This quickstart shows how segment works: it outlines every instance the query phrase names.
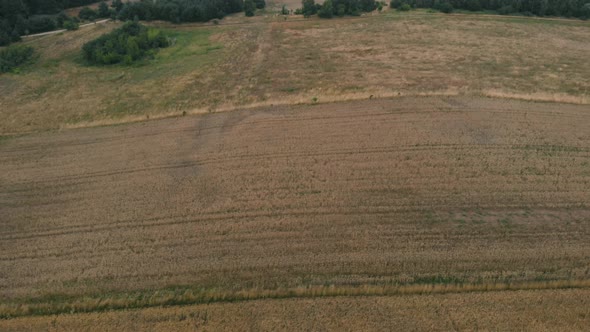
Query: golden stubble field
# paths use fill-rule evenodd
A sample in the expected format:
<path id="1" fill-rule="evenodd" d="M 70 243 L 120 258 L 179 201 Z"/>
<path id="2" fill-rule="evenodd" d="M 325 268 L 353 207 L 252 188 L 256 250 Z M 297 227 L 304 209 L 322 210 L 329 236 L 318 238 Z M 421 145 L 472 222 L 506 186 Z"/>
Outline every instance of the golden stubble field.
<path id="1" fill-rule="evenodd" d="M 277 107 L 168 119 L 127 125 L 70 130 L 58 133 L 40 133 L 0 141 L 0 296 L 2 317 L 245 299 L 335 295 L 408 294 L 574 287 L 587 287 L 590 276 L 590 141 L 588 106 L 459 97 L 422 97 L 385 99 L 310 106 Z"/>
<path id="2" fill-rule="evenodd" d="M 248 107 L 368 99 L 372 97 L 447 95 L 489 96 L 590 105 L 590 64 L 587 60 L 590 53 L 590 23 L 582 21 L 556 21 L 519 18 L 468 16 L 419 13 L 402 14 L 392 11 L 378 15 L 374 13 L 362 17 L 330 20 L 307 19 L 292 16 L 285 20 L 271 12 L 249 19 L 238 15 L 222 20 L 220 24 L 173 25 L 155 22 L 150 24 L 165 28 L 176 41 L 173 47 L 160 51 L 154 60 L 139 66 L 89 67 L 80 58 L 80 48 L 83 43 L 117 27 L 119 23 L 102 24 L 63 34 L 27 40 L 40 54 L 37 64 L 17 75 L 9 74 L 0 76 L 0 134 L 7 134 L 109 123 L 118 123 L 188 113 L 205 113 Z"/>

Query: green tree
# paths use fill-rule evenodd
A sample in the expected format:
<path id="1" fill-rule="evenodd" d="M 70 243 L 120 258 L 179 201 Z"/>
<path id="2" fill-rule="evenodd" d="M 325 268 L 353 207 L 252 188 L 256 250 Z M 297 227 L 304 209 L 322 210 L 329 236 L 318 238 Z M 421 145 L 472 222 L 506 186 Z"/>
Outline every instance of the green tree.
<path id="1" fill-rule="evenodd" d="M 105 18 L 106 18 L 110 17 L 110 13 L 111 14 L 109 9 L 108 6 L 105 1 L 103 1 L 99 4 L 98 9 L 98 17 Z"/>
<path id="2" fill-rule="evenodd" d="M 123 0 L 114 0 L 111 5 L 112 9 L 113 7 L 117 13 L 121 11 L 122 10 L 124 5 L 122 1 Z"/>
<path id="3" fill-rule="evenodd" d="M 281 15 L 289 15 L 289 11 L 286 6 L 287 5 L 283 5 L 281 11 Z"/>
<path id="4" fill-rule="evenodd" d="M 0 73 L 10 72 L 25 64 L 29 63 L 32 59 L 34 54 L 34 50 L 32 47 L 24 45 L 12 45 L 0 50 Z"/>
<path id="5" fill-rule="evenodd" d="M 72 20 L 66 20 L 68 21 L 64 21 L 63 25 L 63 29 L 64 28 L 71 31 L 74 30 L 78 30 L 79 26 L 78 23 Z"/>
<path id="6" fill-rule="evenodd" d="M 255 13 L 256 8 L 255 4 L 253 0 L 245 0 L 244 4 L 244 8 L 245 14 L 246 16 L 250 17 L 254 16 L 254 11 Z"/>
<path id="7" fill-rule="evenodd" d="M 404 3 L 396 9 L 399 11 L 410 11 L 412 8 L 409 4 L 405 3 Z"/>
<path id="8" fill-rule="evenodd" d="M 80 10 L 79 15 L 78 15 L 80 19 L 92 21 L 96 19 L 98 15 L 97 12 L 92 9 L 88 7 L 85 7 Z"/>
<path id="9" fill-rule="evenodd" d="M 481 4 L 479 0 L 466 0 L 465 6 L 466 8 L 467 9 L 471 11 L 480 11 L 482 8 Z"/>
<path id="10" fill-rule="evenodd" d="M 266 7 L 266 3 L 265 0 L 254 0 L 255 4 L 257 9 L 262 9 Z"/>
<path id="11" fill-rule="evenodd" d="M 303 0 L 302 3 L 302 14 L 305 16 L 303 17 L 308 17 L 317 13 L 317 7 L 314 0 Z"/>
<path id="12" fill-rule="evenodd" d="M 453 6 L 448 2 L 443 2 L 434 8 L 444 13 L 452 13 L 454 10 Z"/>
<path id="13" fill-rule="evenodd" d="M 318 16 L 322 18 L 332 18 L 334 9 L 332 0 L 325 0 L 321 8 L 318 12 Z"/>
<path id="14" fill-rule="evenodd" d="M 396 9 L 400 7 L 402 5 L 402 1 L 400 0 L 391 0 L 390 4 L 390 8 L 396 8 Z"/>

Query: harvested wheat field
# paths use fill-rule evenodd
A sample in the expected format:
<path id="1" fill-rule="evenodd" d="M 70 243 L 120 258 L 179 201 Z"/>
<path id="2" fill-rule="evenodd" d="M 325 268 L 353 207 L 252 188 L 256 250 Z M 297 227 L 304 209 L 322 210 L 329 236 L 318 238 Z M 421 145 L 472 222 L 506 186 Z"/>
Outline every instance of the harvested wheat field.
<path id="1" fill-rule="evenodd" d="M 306 106 L 285 106 L 172 118 L 132 124 L 32 134 L 0 141 L 0 312 L 0 329 L 60 327 L 77 331 L 84 322 L 96 322 L 114 329 L 135 329 L 154 321 L 153 329 L 187 328 L 200 322 L 202 312 L 212 311 L 211 329 L 242 327 L 240 317 L 254 329 L 356 328 L 346 323 L 352 305 L 372 313 L 354 324 L 382 316 L 410 329 L 504 329 L 580 329 L 589 323 L 588 289 L 590 282 L 590 114 L 588 106 L 468 97 L 404 97 Z M 104 312 L 113 309 L 136 309 L 180 304 L 198 306 L 140 311 Z M 308 315 L 326 325 L 288 325 Z M 252 321 L 266 309 L 272 310 L 266 321 Z M 93 311 L 79 317 L 50 315 Z M 352 296 L 327 298 L 315 303 L 305 297 Z M 320 314 L 329 309 L 328 321 Z"/>

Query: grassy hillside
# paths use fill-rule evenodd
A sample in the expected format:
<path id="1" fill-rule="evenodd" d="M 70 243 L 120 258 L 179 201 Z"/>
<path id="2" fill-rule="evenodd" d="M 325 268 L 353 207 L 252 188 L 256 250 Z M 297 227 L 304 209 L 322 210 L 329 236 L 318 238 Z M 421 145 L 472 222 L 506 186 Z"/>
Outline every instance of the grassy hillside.
<path id="1" fill-rule="evenodd" d="M 238 14 L 216 23 L 185 25 L 151 22 L 171 36 L 173 45 L 131 66 L 88 66 L 79 52 L 83 44 L 122 25 L 112 22 L 25 40 L 38 51 L 37 61 L 19 72 L 0 76 L 0 330 L 272 330 L 383 330 L 393 327 L 404 330 L 581 330 L 590 323 L 588 300 L 590 285 L 590 61 L 590 23 L 579 21 L 395 12 L 329 20 L 278 17 L 267 10 L 250 19 Z"/>
<path id="2" fill-rule="evenodd" d="M 590 104 L 590 64 L 587 60 L 590 42 L 590 23 L 579 21 L 559 21 L 513 18 L 469 16 L 447 16 L 439 14 L 389 12 L 359 18 L 331 20 L 301 19 L 260 16 L 251 20 L 235 17 L 223 21 L 228 25 L 164 26 L 178 42 L 172 47 L 160 52 L 154 60 L 132 67 L 89 67 L 81 63 L 79 49 L 83 43 L 118 26 L 112 23 L 27 41 L 41 53 L 38 63 L 23 73 L 0 75 L 0 115 L 4 120 L 0 125 L 0 133 L 4 134 L 138 120 L 163 116 L 218 111 L 250 106 L 323 102 L 409 95 L 478 95 Z"/>

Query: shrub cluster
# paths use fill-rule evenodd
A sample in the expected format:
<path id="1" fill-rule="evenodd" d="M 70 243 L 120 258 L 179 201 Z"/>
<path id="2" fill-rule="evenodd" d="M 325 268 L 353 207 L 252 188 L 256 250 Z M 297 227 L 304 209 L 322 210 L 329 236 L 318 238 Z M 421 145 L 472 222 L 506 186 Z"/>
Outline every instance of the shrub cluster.
<path id="1" fill-rule="evenodd" d="M 116 8 L 110 9 L 106 2 L 102 1 L 99 5 L 97 10 L 94 10 L 88 7 L 85 7 L 80 10 L 78 17 L 83 20 L 87 20 L 91 21 L 95 20 L 99 18 L 105 18 L 116 17 Z"/>
<path id="2" fill-rule="evenodd" d="M 169 46 L 169 41 L 162 31 L 156 29 L 148 28 L 136 22 L 127 22 L 120 28 L 113 31 L 85 44 L 82 49 L 84 58 L 91 64 L 106 65 L 120 63 L 130 64 L 147 56 L 153 55 L 155 50 Z"/>
<path id="3" fill-rule="evenodd" d="M 32 58 L 34 53 L 34 49 L 32 47 L 23 45 L 12 45 L 7 47 L 0 50 L 0 73 L 4 73 L 12 71 L 25 64 L 29 62 Z"/>

